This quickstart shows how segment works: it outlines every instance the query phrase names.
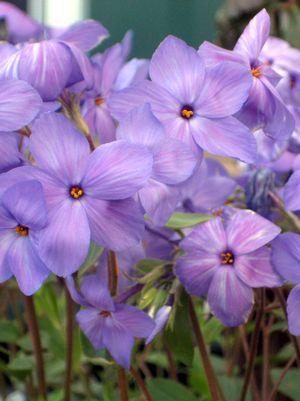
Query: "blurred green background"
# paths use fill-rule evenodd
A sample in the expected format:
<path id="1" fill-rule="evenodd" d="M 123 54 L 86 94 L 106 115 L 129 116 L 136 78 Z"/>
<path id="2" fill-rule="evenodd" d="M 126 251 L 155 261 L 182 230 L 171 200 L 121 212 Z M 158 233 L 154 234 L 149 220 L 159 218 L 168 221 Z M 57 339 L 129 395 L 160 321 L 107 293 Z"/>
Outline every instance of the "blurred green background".
<path id="1" fill-rule="evenodd" d="M 110 32 L 112 36 L 104 43 L 107 46 L 121 40 L 124 34 L 129 28 L 133 30 L 135 34 L 134 41 L 134 47 L 132 53 L 135 57 L 149 58 L 157 46 L 163 39 L 166 35 L 171 34 L 175 35 L 183 39 L 193 46 L 198 47 L 203 40 L 215 40 L 216 33 L 214 18 L 217 10 L 223 2 L 222 0 L 116 0 L 91 0 L 91 17 L 100 20 Z"/>

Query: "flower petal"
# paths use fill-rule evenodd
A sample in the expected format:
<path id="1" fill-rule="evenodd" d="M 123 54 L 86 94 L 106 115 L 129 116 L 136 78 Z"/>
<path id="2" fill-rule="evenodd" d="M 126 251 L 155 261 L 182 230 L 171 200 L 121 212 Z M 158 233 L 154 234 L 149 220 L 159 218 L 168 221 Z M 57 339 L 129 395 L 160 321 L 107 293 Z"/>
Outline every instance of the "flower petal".
<path id="1" fill-rule="evenodd" d="M 84 296 L 87 301 L 94 307 L 101 310 L 114 311 L 114 304 L 109 291 L 106 285 L 100 280 L 100 276 L 96 273 L 97 274 L 91 274 L 84 276 L 80 288 L 81 292 Z"/>
<path id="2" fill-rule="evenodd" d="M 222 321 L 224 325 L 232 327 L 245 323 L 251 311 L 252 306 L 254 302 L 252 289 L 243 283 L 235 274 L 234 268 L 230 267 L 219 267 L 215 273 L 208 292 L 208 302 L 215 316 Z"/>
<path id="3" fill-rule="evenodd" d="M 84 209 L 79 200 L 71 200 L 67 199 L 56 208 L 51 210 L 49 214 L 49 224 L 41 233 L 39 244 L 39 249 L 41 257 L 50 270 L 58 276 L 65 277 L 73 273 L 79 268 L 86 258 L 88 254 L 90 242 L 90 231 L 87 217 Z"/>
<path id="4" fill-rule="evenodd" d="M 95 198 L 90 198 L 84 203 L 90 226 L 92 239 L 98 244 L 116 251 L 123 250 L 137 244 L 142 238 L 144 230 L 144 221 L 142 213 L 139 206 L 134 200 L 130 198 L 118 201 L 110 201 L 110 202 L 99 200 Z"/>
<path id="5" fill-rule="evenodd" d="M 87 337 L 92 344 L 95 349 L 98 350 L 104 348 L 103 335 L 104 319 L 99 316 L 99 310 L 92 308 L 86 308 L 79 311 L 76 315 L 76 319 L 81 329 Z"/>
<path id="6" fill-rule="evenodd" d="M 226 229 L 228 245 L 228 248 L 240 255 L 249 253 L 265 245 L 275 238 L 280 232 L 280 228 L 268 220 L 256 213 L 250 210 L 238 210 L 232 216 L 228 222 Z"/>
<path id="7" fill-rule="evenodd" d="M 20 166 L 23 162 L 23 157 L 19 149 L 19 135 L 15 133 L 11 132 L 7 133 L 3 132 L 0 132 L 0 152 L 1 156 L 0 163 L 0 173 L 2 173 L 16 167 Z"/>
<path id="8" fill-rule="evenodd" d="M 6 132 L 15 131 L 32 122 L 32 120 L 36 117 L 40 110 L 42 105 L 42 101 L 38 93 L 26 82 L 19 80 L 7 80 L 3 81 L 0 81 L 0 130 Z"/>
<path id="9" fill-rule="evenodd" d="M 66 85 L 71 72 L 71 56 L 67 48 L 61 44 L 54 41 L 45 40 L 40 42 L 27 44 L 21 51 L 18 71 L 19 73 L 19 78 L 31 84 L 38 92 L 44 101 L 53 101 L 57 99 Z"/>
<path id="10" fill-rule="evenodd" d="M 296 211 L 296 210 L 300 210 L 300 171 L 297 171 L 293 173 L 284 187 L 284 189 L 283 193 L 285 206 L 287 210 Z"/>
<path id="11" fill-rule="evenodd" d="M 299 336 L 300 334 L 300 321 L 299 317 L 300 303 L 300 285 L 298 285 L 292 289 L 289 295 L 287 302 L 288 324 L 289 330 L 292 335 Z"/>
<path id="12" fill-rule="evenodd" d="M 72 25 L 60 35 L 57 39 L 74 44 L 76 46 L 82 50 L 86 52 L 97 46 L 105 39 L 110 35 L 107 30 L 100 22 L 93 20 L 83 20 L 85 21 L 80 21 Z"/>
<path id="13" fill-rule="evenodd" d="M 181 242 L 181 248 L 187 252 L 192 252 L 196 250 L 204 251 L 208 254 L 213 254 L 217 255 L 226 249 L 227 244 L 225 231 L 223 225 L 221 218 L 217 217 L 212 219 L 209 221 L 202 224 L 197 227 Z"/>
<path id="14" fill-rule="evenodd" d="M 248 128 L 233 117 L 228 117 L 226 118 L 218 119 L 194 118 L 190 125 L 193 136 L 194 139 L 201 148 L 213 154 L 237 158 L 247 163 L 255 163 L 257 156 L 256 140 Z"/>
<path id="15" fill-rule="evenodd" d="M 39 289 L 50 273 L 50 272 L 40 258 L 29 237 L 21 237 L 19 238 L 15 238 L 8 251 L 7 256 L 7 261 L 13 274 L 15 276 L 21 291 L 28 296 L 33 294 Z"/>
<path id="16" fill-rule="evenodd" d="M 278 274 L 280 274 L 285 280 L 298 283 L 300 280 L 300 235 L 293 233 L 285 233 L 278 236 L 272 243 L 271 262 Z"/>
<path id="17" fill-rule="evenodd" d="M 144 146 L 132 144 L 125 141 L 116 141 L 111 143 L 105 144 L 99 147 L 90 155 L 86 169 L 86 173 L 82 183 L 82 185 L 86 194 L 104 200 L 115 200 L 128 198 L 134 194 L 145 185 L 152 171 L 152 167 L 153 159 L 151 154 Z"/>
<path id="18" fill-rule="evenodd" d="M 246 55 L 251 60 L 256 60 L 269 36 L 270 32 L 270 17 L 266 10 L 262 9 L 248 24 L 239 39 L 234 48 L 234 51 L 240 54 Z"/>
<path id="19" fill-rule="evenodd" d="M 38 181 L 32 180 L 16 184 L 6 190 L 2 196 L 2 204 L 14 217 L 19 224 L 29 227 L 30 229 L 39 230 L 45 227 L 47 220 L 47 213 L 42 184 L 41 185 Z"/>
<path id="20" fill-rule="evenodd" d="M 246 284 L 251 287 L 255 288 L 268 287 L 279 287 L 282 283 L 282 279 L 277 275 L 272 266 L 270 262 L 270 258 L 271 252 L 270 248 L 263 247 L 249 254 L 235 257 L 235 261 L 234 266 L 237 276 Z"/>
<path id="21" fill-rule="evenodd" d="M 106 318 L 103 330 L 103 341 L 105 346 L 109 351 L 111 355 L 115 360 L 118 364 L 127 369 L 131 368 L 130 367 L 130 361 L 131 351 L 133 347 L 134 343 L 134 339 L 130 332 L 127 330 L 115 320 L 110 318 Z"/>
<path id="22" fill-rule="evenodd" d="M 150 318 L 149 315 L 142 311 L 137 308 L 130 305 L 120 304 L 116 304 L 116 310 L 114 313 L 114 318 L 121 324 L 130 332 L 133 337 L 141 338 L 145 338 L 151 333 L 155 326 L 153 319 Z"/>
<path id="23" fill-rule="evenodd" d="M 206 295 L 214 275 L 217 270 L 220 269 L 220 261 L 218 256 L 209 252 L 202 250 L 198 250 L 180 258 L 177 263 L 175 268 L 175 272 L 178 278 L 182 284 L 190 294 L 195 295 L 199 297 Z"/>
<path id="24" fill-rule="evenodd" d="M 13 231 L 11 230 L 2 229 L 2 227 L 1 226 L 0 233 L 0 250 L 1 248 L 0 257 L 0 283 L 1 283 L 7 280 L 12 276 L 12 272 L 10 266 L 6 257 L 8 251 L 10 247 L 15 240 L 16 239 Z"/>
<path id="25" fill-rule="evenodd" d="M 179 192 L 177 188 L 171 187 L 157 181 L 150 179 L 147 185 L 138 192 L 138 196 L 142 206 L 147 214 L 151 219 L 154 224 L 158 226 L 163 226 L 169 219 L 174 211 L 180 200 L 180 196 Z"/>
<path id="26" fill-rule="evenodd" d="M 195 105 L 195 107 L 201 116 L 215 118 L 220 118 L 232 115 L 239 111 L 249 96 L 249 92 L 252 85 L 253 79 L 247 67 L 237 63 L 227 62 L 223 62 L 207 70 L 204 85 L 199 98 Z"/>
<path id="27" fill-rule="evenodd" d="M 151 79 L 156 83 L 162 86 L 171 93 L 184 104 L 188 104 L 194 102 L 197 98 L 201 90 L 205 74 L 204 62 L 194 48 L 188 46 L 185 42 L 173 36 L 169 35 L 159 46 L 154 53 L 151 60 L 149 70 Z"/>
<path id="28" fill-rule="evenodd" d="M 84 137 L 68 119 L 62 115 L 57 113 L 44 113 L 33 125 L 32 130 L 32 134 L 30 138 L 30 149 L 35 159 L 39 166 L 51 174 L 57 177 L 67 185 L 74 185 L 79 184 L 82 178 L 90 152 L 88 142 Z"/>

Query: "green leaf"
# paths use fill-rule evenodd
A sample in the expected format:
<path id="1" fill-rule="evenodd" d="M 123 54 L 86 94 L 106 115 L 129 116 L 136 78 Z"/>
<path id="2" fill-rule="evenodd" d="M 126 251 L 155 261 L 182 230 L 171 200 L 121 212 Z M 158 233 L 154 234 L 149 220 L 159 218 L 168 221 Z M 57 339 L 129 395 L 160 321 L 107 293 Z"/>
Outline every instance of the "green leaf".
<path id="1" fill-rule="evenodd" d="M 147 289 L 147 291 L 142 291 L 141 297 L 139 301 L 139 308 L 142 309 L 146 308 L 147 306 L 151 304 L 156 296 L 157 292 L 157 289 L 154 287 L 150 287 L 152 288 Z"/>
<path id="2" fill-rule="evenodd" d="M 52 323 L 57 329 L 61 330 L 61 323 L 58 305 L 57 296 L 50 282 L 44 284 L 41 288 L 35 295 L 35 304 L 37 309 L 38 315 L 42 315 L 47 316 L 47 319 L 50 319 Z"/>
<path id="3" fill-rule="evenodd" d="M 4 320 L 0 320 L 0 342 L 7 343 L 16 343 L 20 337 L 20 333 L 17 325 L 15 321 L 6 320 L 2 319 Z"/>
<path id="4" fill-rule="evenodd" d="M 279 388 L 280 392 L 288 396 L 294 400 L 297 401 L 300 399 L 300 391 L 299 380 L 300 376 L 298 368 L 290 368 L 290 369 L 285 376 Z M 272 380 L 275 382 L 279 377 L 282 372 L 282 368 L 272 369 L 271 374 Z"/>
<path id="5" fill-rule="evenodd" d="M 148 389 L 155 401 L 198 401 L 197 399 L 191 391 L 181 384 L 172 380 L 159 378 L 155 378 L 147 381 L 147 385 Z"/>
<path id="6" fill-rule="evenodd" d="M 224 375 L 218 377 L 219 382 L 226 400 L 235 401 L 239 401 L 242 388 L 244 380 L 242 378 L 234 377 L 235 376 L 229 377 Z M 250 401 L 251 399 L 250 391 L 249 391 L 246 397 L 246 401 Z"/>
<path id="7" fill-rule="evenodd" d="M 95 264 L 101 255 L 104 249 L 93 242 L 92 241 L 90 247 L 89 252 L 87 258 L 82 266 L 81 265 L 80 272 L 80 276 L 81 276 L 87 271 L 85 270 L 91 267 L 91 266 Z"/>
<path id="8" fill-rule="evenodd" d="M 177 360 L 189 366 L 193 363 L 194 352 L 194 348 L 191 329 L 189 320 L 188 301 L 188 297 L 186 293 L 182 290 L 180 297 L 175 306 L 175 312 L 173 317 L 172 324 L 168 324 L 165 334 L 167 342 L 174 354 Z"/>
<path id="9" fill-rule="evenodd" d="M 210 215 L 195 213 L 174 213 L 169 220 L 166 225 L 167 228 L 170 228 L 176 230 L 183 228 L 191 227 L 205 222 L 211 219 L 213 217 Z"/>

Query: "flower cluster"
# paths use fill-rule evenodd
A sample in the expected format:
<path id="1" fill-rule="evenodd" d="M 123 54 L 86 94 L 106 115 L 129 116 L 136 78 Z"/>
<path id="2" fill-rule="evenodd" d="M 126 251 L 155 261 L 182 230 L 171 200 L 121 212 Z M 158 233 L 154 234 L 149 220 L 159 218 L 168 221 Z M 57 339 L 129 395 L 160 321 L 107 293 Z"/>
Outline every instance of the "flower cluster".
<path id="1" fill-rule="evenodd" d="M 244 324 L 252 310 L 256 288 L 280 287 L 286 280 L 300 284 L 300 236 L 294 232 L 279 232 L 299 230 L 298 217 L 292 212 L 300 210 L 300 96 L 300 52 L 284 41 L 270 36 L 270 17 L 264 9 L 250 21 L 232 51 L 205 42 L 196 50 L 178 38 L 169 36 L 159 45 L 150 60 L 129 59 L 132 37 L 129 31 L 121 42 L 89 58 L 88 52 L 98 46 L 109 34 L 99 22 L 90 20 L 77 23 L 66 29 L 55 29 L 43 26 L 4 2 L 1 11 L 6 19 L 7 41 L 0 44 L 0 279 L 3 283 L 14 276 L 21 291 L 27 296 L 35 294 L 51 274 L 65 278 L 71 297 L 82 308 L 77 314 L 78 324 L 96 349 L 106 348 L 119 365 L 129 368 L 134 338 L 148 338 L 150 342 L 166 325 L 178 292 L 183 286 L 188 293 L 206 299 L 211 312 L 228 327 Z M 288 302 L 289 328 L 293 334 L 300 334 L 300 285 L 291 290 Z M 142 306 L 137 300 L 149 287 L 164 295 Z"/>

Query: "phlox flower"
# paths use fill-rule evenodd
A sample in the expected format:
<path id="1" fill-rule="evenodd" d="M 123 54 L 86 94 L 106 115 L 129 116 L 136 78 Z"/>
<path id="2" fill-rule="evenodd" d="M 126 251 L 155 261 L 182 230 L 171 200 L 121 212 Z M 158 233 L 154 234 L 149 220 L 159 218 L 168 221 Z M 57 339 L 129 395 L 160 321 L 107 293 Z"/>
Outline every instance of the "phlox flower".
<path id="1" fill-rule="evenodd" d="M 280 286 L 281 281 L 278 275 L 274 272 L 270 262 L 270 248 L 264 246 L 279 234 L 280 228 L 261 216 L 249 210 L 238 210 L 223 220 L 220 216 L 213 219 L 196 227 L 181 243 L 182 249 L 187 253 L 178 260 L 175 270 L 176 274 L 183 285 L 190 294 L 201 297 L 206 296 L 210 307 L 214 315 L 222 321 L 226 326 L 236 326 L 244 323 L 249 315 L 253 302 L 253 292 L 252 288 Z"/>
<path id="2" fill-rule="evenodd" d="M 29 147 L 38 167 L 20 167 L 0 176 L 1 188 L 14 181 L 21 181 L 27 177 L 35 177 L 43 185 L 49 216 L 49 224 L 41 234 L 39 242 L 39 250 L 41 258 L 54 273 L 60 276 L 66 276 L 77 270 L 84 261 L 88 253 L 91 239 L 99 245 L 115 250 L 120 250 L 135 245 L 141 238 L 144 228 L 143 215 L 138 204 L 130 197 L 145 185 L 152 171 L 152 155 L 144 147 L 120 141 L 98 147 L 94 152 L 90 153 L 88 142 L 65 116 L 55 113 L 45 113 L 33 124 Z"/>
<path id="3" fill-rule="evenodd" d="M 169 35 L 159 46 L 154 53 L 150 62 L 149 70 L 151 81 L 143 81 L 139 84 L 114 94 L 109 104 L 115 117 L 120 121 L 133 108 L 146 102 L 150 103 L 153 112 L 156 117 L 164 126 L 168 135 L 186 143 L 196 152 L 203 149 L 213 154 L 235 157 L 250 163 L 254 162 L 256 158 L 256 144 L 250 130 L 232 116 L 238 112 L 248 97 L 252 81 L 245 66 L 237 63 L 225 62 L 210 69 L 206 70 L 203 59 L 194 49 L 181 40 Z"/>
<path id="4" fill-rule="evenodd" d="M 116 302 L 111 297 L 107 288 L 97 274 L 85 276 L 80 287 L 80 293 L 78 293 L 71 277 L 67 279 L 69 289 L 74 301 L 85 307 L 77 313 L 76 318 L 79 325 L 96 350 L 106 348 L 117 363 L 127 369 L 130 367 L 130 357 L 134 342 L 134 338 L 145 338 L 151 333 L 155 326 L 153 320 L 144 312 L 132 306 Z"/>

